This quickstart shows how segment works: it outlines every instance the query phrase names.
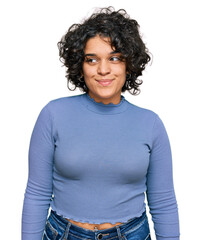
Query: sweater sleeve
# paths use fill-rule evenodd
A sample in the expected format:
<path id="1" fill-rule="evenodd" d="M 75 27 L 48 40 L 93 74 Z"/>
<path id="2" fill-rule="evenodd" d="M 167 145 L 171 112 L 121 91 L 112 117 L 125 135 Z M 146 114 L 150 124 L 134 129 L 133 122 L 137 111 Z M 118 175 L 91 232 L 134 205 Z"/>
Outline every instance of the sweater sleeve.
<path id="1" fill-rule="evenodd" d="M 54 139 L 52 133 L 52 122 L 49 110 L 48 109 L 48 103 L 41 111 L 38 117 L 33 130 L 31 137 L 28 156 L 29 158 L 29 169 L 28 180 L 25 193 L 22 214 L 22 240 L 41 240 L 43 235 L 44 230 L 52 195 L 52 169 L 53 165 L 54 145 Z"/>
<path id="2" fill-rule="evenodd" d="M 147 175 L 147 198 L 150 212 L 154 225 L 155 232 L 157 240 L 179 240 L 180 233 L 179 232 L 179 220 L 177 203 L 175 195 L 173 183 L 172 162 L 172 156 L 170 144 L 168 136 L 164 125 L 162 121 L 156 113 L 155 123 L 153 127 L 152 138 L 152 144 L 150 156 L 150 162 Z"/>

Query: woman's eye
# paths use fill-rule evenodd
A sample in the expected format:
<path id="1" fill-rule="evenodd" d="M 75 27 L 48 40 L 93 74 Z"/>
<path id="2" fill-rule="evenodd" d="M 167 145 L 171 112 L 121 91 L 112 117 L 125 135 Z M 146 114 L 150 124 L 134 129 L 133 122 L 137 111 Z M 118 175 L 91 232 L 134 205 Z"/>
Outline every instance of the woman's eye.
<path id="1" fill-rule="evenodd" d="M 96 63 L 98 61 L 96 59 L 92 58 L 88 58 L 87 57 L 86 62 L 91 63 Z"/>
<path id="2" fill-rule="evenodd" d="M 110 58 L 110 60 L 115 61 L 120 61 L 120 58 L 115 56 L 114 56 Z"/>

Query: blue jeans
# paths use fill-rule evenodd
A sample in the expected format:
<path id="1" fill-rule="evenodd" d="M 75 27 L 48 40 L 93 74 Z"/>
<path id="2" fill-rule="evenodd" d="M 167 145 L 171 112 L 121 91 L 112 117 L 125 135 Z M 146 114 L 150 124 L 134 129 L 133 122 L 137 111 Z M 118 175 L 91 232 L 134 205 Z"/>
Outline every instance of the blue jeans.
<path id="1" fill-rule="evenodd" d="M 46 222 L 45 230 L 43 236 L 43 240 L 101 240 L 110 240 L 108 239 L 115 240 L 151 240 L 150 231 L 146 211 L 139 217 L 130 219 L 126 222 L 108 229 L 100 230 L 96 229 L 92 230 L 80 227 L 70 222 L 66 219 L 58 215 L 57 215 L 55 211 L 51 210 L 51 212 Z"/>

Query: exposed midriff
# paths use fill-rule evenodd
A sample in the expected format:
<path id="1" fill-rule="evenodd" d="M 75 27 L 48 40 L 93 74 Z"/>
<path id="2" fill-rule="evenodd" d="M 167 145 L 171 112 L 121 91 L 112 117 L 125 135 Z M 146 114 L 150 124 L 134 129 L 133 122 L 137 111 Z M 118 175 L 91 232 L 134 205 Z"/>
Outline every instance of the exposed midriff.
<path id="1" fill-rule="evenodd" d="M 96 224 L 84 223 L 75 221 L 67 218 L 68 221 L 82 228 L 85 228 L 90 230 L 94 230 L 95 228 L 95 227 L 99 230 L 101 230 L 111 228 L 117 225 L 122 224 L 121 222 L 118 222 L 114 224 L 108 223 Z"/>

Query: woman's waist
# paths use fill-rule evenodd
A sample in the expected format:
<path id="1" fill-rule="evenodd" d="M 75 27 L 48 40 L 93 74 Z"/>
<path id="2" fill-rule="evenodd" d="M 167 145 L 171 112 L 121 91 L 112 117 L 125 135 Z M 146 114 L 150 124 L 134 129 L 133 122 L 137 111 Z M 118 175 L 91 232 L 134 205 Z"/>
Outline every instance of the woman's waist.
<path id="1" fill-rule="evenodd" d="M 88 238 L 92 239 L 96 233 L 100 233 L 104 235 L 110 235 L 112 236 L 117 234 L 118 230 L 123 234 L 135 230 L 144 223 L 147 218 L 145 210 L 139 217 L 135 217 L 130 219 L 126 222 L 117 222 L 111 225 L 110 226 L 111 222 L 100 224 L 95 224 L 80 222 L 72 220 L 72 223 L 70 218 L 64 218 L 56 213 L 54 210 L 51 210 L 51 219 L 54 221 L 65 231 L 65 229 L 70 228 L 70 232 L 74 234 L 75 235 L 79 233 L 80 234 L 85 235 L 87 239 Z M 76 225 L 80 223 L 81 224 L 80 226 Z M 118 223 L 118 226 L 113 226 Z M 93 225 L 94 228 L 90 229 Z M 88 230 L 87 226 L 88 227 L 90 228 Z M 108 225 L 105 224 L 110 224 Z"/>
<path id="2" fill-rule="evenodd" d="M 64 219 L 65 223 L 69 221 L 73 224 L 83 228 L 94 230 L 98 230 L 112 228 L 118 225 L 124 224 L 128 221 L 133 218 L 140 217 L 142 213 L 146 210 L 146 206 L 144 202 L 135 205 L 135 207 L 131 204 L 127 203 L 127 205 L 122 208 L 122 206 L 118 205 L 119 209 L 115 206 L 104 207 L 100 206 L 93 207 L 93 203 L 91 208 L 87 208 L 83 203 L 77 204 L 76 203 L 72 204 L 72 200 L 62 204 L 57 202 L 56 202 L 54 198 L 51 202 L 51 209 L 54 211 Z M 62 208 L 59 207 L 62 206 Z"/>
<path id="3" fill-rule="evenodd" d="M 106 229 L 111 228 L 118 225 L 123 224 L 122 222 L 118 222 L 114 224 L 110 223 L 95 224 L 89 223 L 78 222 L 67 218 L 65 219 L 72 223 L 82 228 L 84 228 L 92 230 L 98 229 L 96 230 L 102 230 Z"/>

